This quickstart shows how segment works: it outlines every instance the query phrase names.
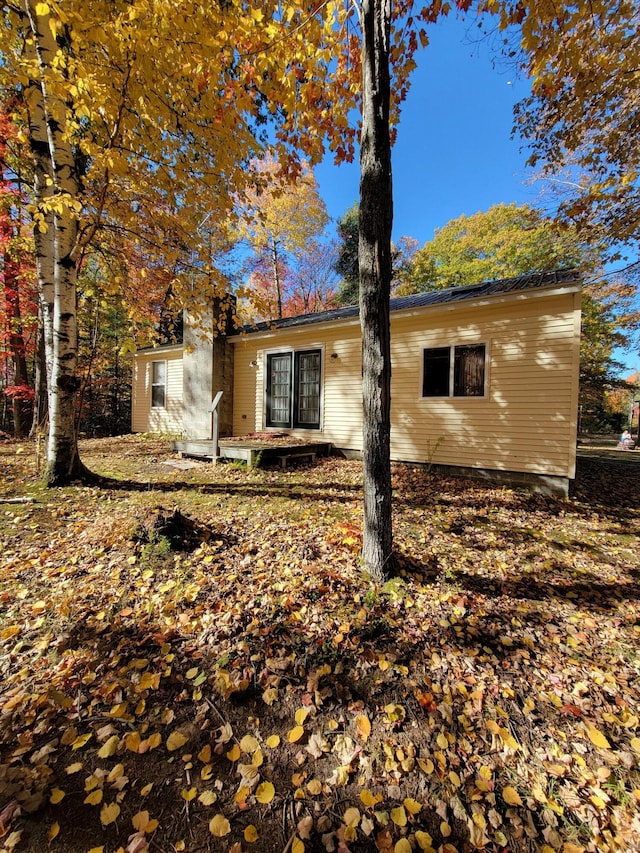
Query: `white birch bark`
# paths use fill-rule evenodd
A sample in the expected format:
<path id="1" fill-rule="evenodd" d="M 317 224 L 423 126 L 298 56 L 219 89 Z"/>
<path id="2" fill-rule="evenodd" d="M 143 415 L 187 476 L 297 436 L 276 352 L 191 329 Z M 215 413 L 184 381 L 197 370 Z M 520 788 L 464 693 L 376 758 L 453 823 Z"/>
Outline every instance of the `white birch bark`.
<path id="1" fill-rule="evenodd" d="M 71 205 L 78 200 L 80 189 L 72 146 L 66 134 L 66 105 L 55 81 L 54 62 L 59 49 L 50 27 L 48 15 L 39 15 L 37 2 L 24 0 L 24 8 L 33 43 L 34 61 L 34 79 L 30 89 L 30 97 L 33 104 L 30 120 L 37 176 L 36 201 L 39 210 L 45 214 L 46 229 L 37 236 L 38 275 L 45 333 L 45 346 L 48 386 L 49 430 L 45 479 L 52 485 L 68 482 L 80 472 L 75 427 L 75 399 L 78 383 L 76 374 L 77 356 L 76 283 L 77 275 L 75 257 L 78 230 L 76 214 Z"/>

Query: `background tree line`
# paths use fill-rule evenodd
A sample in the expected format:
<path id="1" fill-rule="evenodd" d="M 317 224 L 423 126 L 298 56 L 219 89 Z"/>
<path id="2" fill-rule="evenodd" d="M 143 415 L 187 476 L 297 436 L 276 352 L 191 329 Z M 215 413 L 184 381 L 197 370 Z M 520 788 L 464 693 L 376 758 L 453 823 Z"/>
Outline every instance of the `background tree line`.
<path id="1" fill-rule="evenodd" d="M 575 227 L 560 226 L 534 207 L 503 203 L 471 216 L 461 215 L 436 231 L 434 238 L 420 247 L 415 238 L 404 236 L 392 248 L 393 270 L 392 295 L 403 295 L 570 267 L 580 269 L 585 278 L 581 359 L 581 407 L 588 415 L 584 428 L 616 428 L 629 407 L 615 354 L 633 345 L 640 317 L 632 275 L 604 273 L 605 247 L 588 244 Z M 240 319 L 259 320 L 314 312 L 359 302 L 358 242 L 359 206 L 357 202 L 343 214 L 332 237 L 328 214 L 311 170 L 305 166 L 297 182 L 284 181 L 272 156 L 255 163 L 264 185 L 244 197 L 236 218 L 228 225 L 226 264 L 242 291 Z M 79 430 L 88 435 L 125 434 L 131 427 L 131 354 L 137 346 L 171 342 L 180 338 L 179 310 L 172 307 L 170 277 L 137 251 L 119 252 L 104 239 L 86 259 L 79 277 L 79 360 L 81 387 L 78 404 Z M 3 126 L 2 184 L 0 192 L 0 237 L 3 252 L 2 361 L 1 429 L 20 437 L 37 428 L 34 417 L 42 419 L 42 409 L 34 406 L 38 391 L 39 361 L 37 307 L 31 226 L 25 214 L 26 200 L 20 190 L 18 161 L 15 157 L 15 130 L 5 115 Z M 128 283 L 126 300 L 118 295 L 122 280 Z"/>

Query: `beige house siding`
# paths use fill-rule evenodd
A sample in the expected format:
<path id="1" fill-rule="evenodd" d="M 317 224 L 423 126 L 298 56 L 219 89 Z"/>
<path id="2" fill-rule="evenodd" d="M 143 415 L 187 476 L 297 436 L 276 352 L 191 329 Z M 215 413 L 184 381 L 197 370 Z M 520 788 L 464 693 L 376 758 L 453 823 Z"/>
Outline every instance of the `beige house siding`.
<path id="1" fill-rule="evenodd" d="M 523 297 L 505 297 L 436 306 L 391 314 L 392 379 L 391 459 L 567 477 L 574 477 L 579 351 L 580 297 L 577 292 L 538 292 Z M 320 430 L 290 430 L 294 435 L 330 441 L 339 449 L 362 449 L 361 350 L 359 323 L 342 321 L 239 336 L 233 340 L 235 354 L 233 431 L 236 436 L 264 429 L 265 391 L 264 367 L 268 352 L 321 347 L 323 372 Z M 481 398 L 422 398 L 423 348 L 481 343 L 486 345 L 486 396 Z"/>
<path id="2" fill-rule="evenodd" d="M 455 314 L 449 309 L 430 311 L 428 325 L 421 316 L 392 316 L 392 420 L 391 453 L 394 460 L 420 460 L 441 464 L 574 477 L 579 347 L 579 304 L 574 293 L 506 302 L 501 305 L 457 305 Z M 421 398 L 422 352 L 425 347 L 483 343 L 486 347 L 486 397 Z"/>
<path id="3" fill-rule="evenodd" d="M 331 441 L 334 445 L 347 449 L 360 449 L 362 444 L 361 387 L 361 348 L 359 323 L 328 323 L 305 329 L 291 329 L 256 335 L 240 336 L 232 341 L 235 353 L 234 388 L 234 415 L 233 426 L 234 436 L 265 429 L 264 423 L 266 383 L 265 369 L 267 354 L 274 352 L 319 348 L 322 352 L 322 367 L 320 429 L 290 430 L 297 436 L 313 439 Z"/>
<path id="4" fill-rule="evenodd" d="M 132 397 L 132 432 L 152 432 L 175 435 L 181 435 L 183 430 L 183 347 L 163 348 L 147 352 L 139 352 L 134 359 Z M 161 408 L 152 408 L 151 400 L 152 364 L 155 361 L 164 361 L 166 365 L 166 381 L 165 406 Z"/>

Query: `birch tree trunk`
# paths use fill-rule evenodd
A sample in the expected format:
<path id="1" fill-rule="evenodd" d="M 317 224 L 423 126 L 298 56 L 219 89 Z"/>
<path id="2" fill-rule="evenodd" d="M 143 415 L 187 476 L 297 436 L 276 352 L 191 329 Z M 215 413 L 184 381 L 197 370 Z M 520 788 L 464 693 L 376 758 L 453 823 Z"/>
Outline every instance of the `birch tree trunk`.
<path id="1" fill-rule="evenodd" d="M 376 580 L 383 580 L 392 570 L 392 499 L 390 453 L 390 394 L 391 372 L 389 304 L 392 272 L 391 237 L 393 209 L 389 123 L 390 88 L 389 56 L 391 0 L 362 0 L 363 51 L 362 64 L 362 122 L 360 160 L 359 263 L 363 385 L 363 464 L 364 508 L 363 557 L 364 566 Z"/>
<path id="2" fill-rule="evenodd" d="M 282 319 L 282 298 L 281 285 L 278 264 L 279 259 L 278 254 L 277 242 L 275 238 L 271 236 L 271 252 L 272 266 L 274 278 L 274 283 L 276 291 L 277 309 L 277 317 Z"/>
<path id="3" fill-rule="evenodd" d="M 42 4 L 24 0 L 25 21 L 28 29 L 27 50 L 31 52 L 33 75 L 26 92 L 35 171 L 35 199 L 40 216 L 35 223 L 36 259 L 44 333 L 48 395 L 49 427 L 45 480 L 50 485 L 60 485 L 88 473 L 78 460 L 75 424 L 75 398 L 79 383 L 76 375 L 77 355 L 76 282 L 77 209 L 79 201 L 80 187 L 73 149 L 66 131 L 66 107 L 59 89 L 60 65 L 56 66 L 57 44 L 49 25 L 48 13 L 40 14 Z"/>
<path id="4" fill-rule="evenodd" d="M 28 382 L 28 375 L 25 344 L 22 327 L 19 286 L 19 264 L 7 253 L 1 258 L 4 272 L 4 286 L 5 310 L 9 325 L 8 342 L 14 368 L 13 375 L 13 385 L 26 387 Z M 14 396 L 12 401 L 14 437 L 21 438 L 26 434 L 27 402 L 19 396 Z"/>

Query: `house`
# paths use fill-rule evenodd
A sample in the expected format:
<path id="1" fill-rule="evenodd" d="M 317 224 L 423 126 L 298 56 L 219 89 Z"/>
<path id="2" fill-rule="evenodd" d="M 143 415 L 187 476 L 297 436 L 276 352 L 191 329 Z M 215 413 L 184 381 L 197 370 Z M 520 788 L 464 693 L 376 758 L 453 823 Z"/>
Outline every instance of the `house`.
<path id="1" fill-rule="evenodd" d="M 391 458 L 396 461 L 433 465 L 434 469 L 531 487 L 555 494 L 567 494 L 569 481 L 575 476 L 580 330 L 580 277 L 574 270 L 532 275 L 392 299 L 390 304 L 392 379 Z M 211 438 L 211 400 L 221 389 L 220 435 L 239 436 L 271 430 L 311 441 L 324 440 L 346 456 L 357 455 L 362 446 L 361 343 L 358 307 L 354 306 L 247 326 L 203 343 L 186 319 L 184 344 L 139 351 L 134 360 L 132 431 L 171 433 L 189 439 Z"/>

